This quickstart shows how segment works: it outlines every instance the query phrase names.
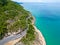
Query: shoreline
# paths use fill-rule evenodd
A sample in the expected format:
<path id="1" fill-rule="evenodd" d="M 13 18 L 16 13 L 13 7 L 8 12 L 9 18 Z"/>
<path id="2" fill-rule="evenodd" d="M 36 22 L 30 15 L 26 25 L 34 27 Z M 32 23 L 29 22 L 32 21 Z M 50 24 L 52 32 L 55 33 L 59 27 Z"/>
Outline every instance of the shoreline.
<path id="1" fill-rule="evenodd" d="M 34 15 L 33 18 L 32 24 L 35 29 L 35 31 L 38 33 L 39 37 L 38 35 L 39 39 L 40 40 L 41 40 L 43 45 L 46 45 L 46 42 L 43 35 L 42 34 L 39 29 L 36 29 L 38 28 L 34 25 L 35 21 L 36 21 Z"/>
<path id="2" fill-rule="evenodd" d="M 42 41 L 42 45 L 46 45 L 45 39 L 44 38 L 41 32 L 37 29 L 35 25 L 33 25 L 35 29 L 35 30 L 38 34 L 40 36 L 38 36 L 40 41 Z"/>

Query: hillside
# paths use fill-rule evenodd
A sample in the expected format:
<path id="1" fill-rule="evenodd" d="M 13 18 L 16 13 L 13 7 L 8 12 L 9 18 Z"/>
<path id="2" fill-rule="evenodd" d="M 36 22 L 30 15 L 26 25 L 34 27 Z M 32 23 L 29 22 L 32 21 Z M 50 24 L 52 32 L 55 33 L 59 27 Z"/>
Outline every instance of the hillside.
<path id="1" fill-rule="evenodd" d="M 0 4 L 0 39 L 4 37 L 5 36 L 6 36 L 11 33 L 14 32 L 20 31 L 18 30 L 21 29 L 22 31 L 27 28 L 27 23 L 29 22 L 26 22 L 26 18 L 29 17 L 29 11 L 24 10 L 24 8 L 20 5 L 16 3 L 11 1 L 6 1 L 8 0 L 5 1 L 6 3 L 5 5 L 4 1 L 4 0 L 3 1 L 4 4 Z M 0 0 L 1 3 L 2 0 Z"/>
<path id="2" fill-rule="evenodd" d="M 22 42 L 23 45 L 35 45 L 35 41 L 37 44 L 36 45 L 39 44 L 40 45 L 40 43 L 42 43 L 41 45 L 43 45 L 43 43 L 42 43 L 44 41 L 40 42 L 40 39 L 39 39 L 40 38 L 38 34 L 38 32 L 36 32 L 34 26 L 33 26 L 34 24 L 32 24 L 34 20 L 33 16 L 31 14 L 29 11 L 27 11 L 21 5 L 17 3 L 9 0 L 6 0 L 4 1 L 4 0 L 0 0 L 0 40 L 2 40 L 4 37 L 7 37 L 11 35 L 17 35 L 17 34 L 21 34 L 21 32 L 25 31 L 25 30 L 28 30 L 26 31 L 26 35 L 23 36 L 23 38 L 19 42 L 17 42 L 17 45 L 18 45 L 18 43 Z M 41 35 L 41 34 L 40 34 Z M 42 39 L 43 40 L 43 39 Z M 39 42 L 39 43 L 38 43 Z"/>

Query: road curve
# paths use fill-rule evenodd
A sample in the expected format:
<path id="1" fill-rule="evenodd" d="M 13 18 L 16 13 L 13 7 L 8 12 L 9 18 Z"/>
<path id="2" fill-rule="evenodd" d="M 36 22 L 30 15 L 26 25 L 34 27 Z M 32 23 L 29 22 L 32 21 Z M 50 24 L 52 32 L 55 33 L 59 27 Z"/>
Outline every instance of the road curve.
<path id="1" fill-rule="evenodd" d="M 13 40 L 17 39 L 26 35 L 26 31 L 28 30 L 26 30 L 20 33 L 21 34 L 13 35 L 9 36 L 1 40 L 0 41 L 0 45 L 3 45 L 8 42 Z"/>

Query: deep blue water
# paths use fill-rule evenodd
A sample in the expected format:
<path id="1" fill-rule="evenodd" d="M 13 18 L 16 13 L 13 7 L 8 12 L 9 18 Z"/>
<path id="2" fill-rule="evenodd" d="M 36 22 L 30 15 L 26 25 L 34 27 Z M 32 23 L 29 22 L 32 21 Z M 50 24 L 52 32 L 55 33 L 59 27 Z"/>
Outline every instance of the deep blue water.
<path id="1" fill-rule="evenodd" d="M 46 41 L 46 44 L 49 45 L 60 45 L 60 3 L 24 3 L 20 5 L 24 6 L 24 8 L 32 13 L 32 14 L 35 18 L 36 19 L 35 24 L 37 28 L 41 31 Z"/>

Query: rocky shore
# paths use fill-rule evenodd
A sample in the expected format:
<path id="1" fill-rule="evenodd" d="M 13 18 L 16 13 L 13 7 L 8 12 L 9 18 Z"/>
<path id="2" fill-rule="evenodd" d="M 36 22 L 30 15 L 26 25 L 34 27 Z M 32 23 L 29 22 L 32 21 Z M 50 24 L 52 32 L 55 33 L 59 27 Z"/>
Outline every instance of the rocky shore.
<path id="1" fill-rule="evenodd" d="M 46 45 L 45 39 L 44 38 L 41 32 L 34 26 L 36 33 L 36 39 L 34 43 L 34 45 Z"/>

